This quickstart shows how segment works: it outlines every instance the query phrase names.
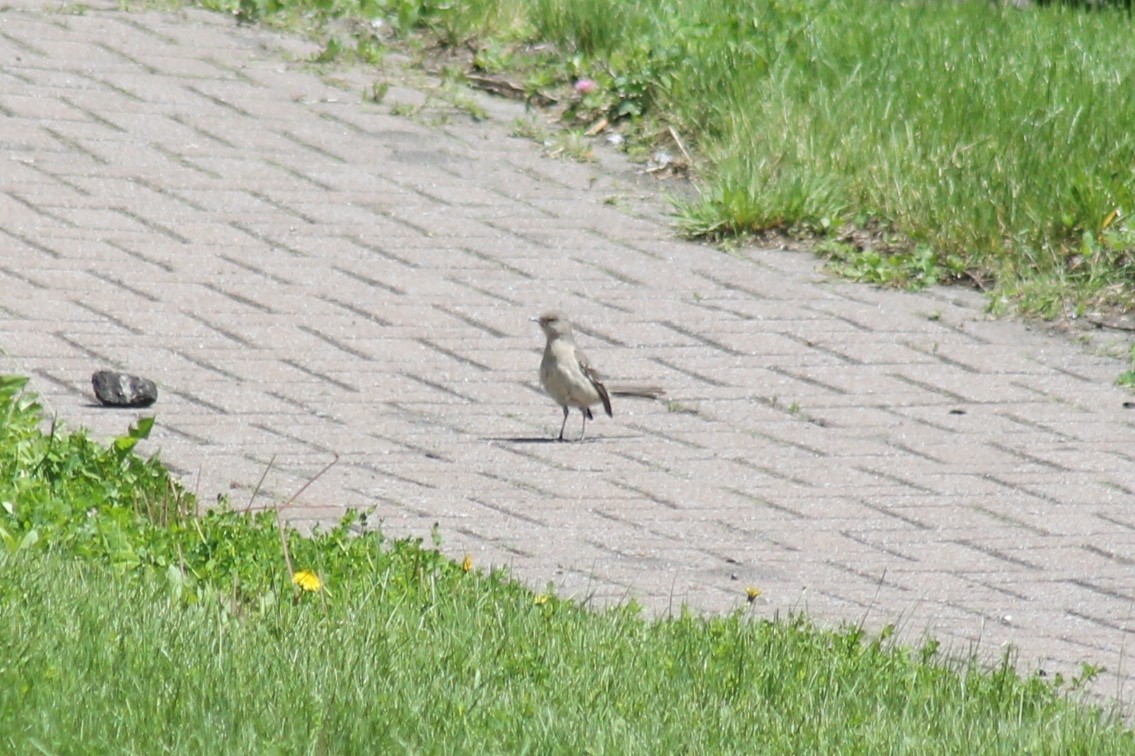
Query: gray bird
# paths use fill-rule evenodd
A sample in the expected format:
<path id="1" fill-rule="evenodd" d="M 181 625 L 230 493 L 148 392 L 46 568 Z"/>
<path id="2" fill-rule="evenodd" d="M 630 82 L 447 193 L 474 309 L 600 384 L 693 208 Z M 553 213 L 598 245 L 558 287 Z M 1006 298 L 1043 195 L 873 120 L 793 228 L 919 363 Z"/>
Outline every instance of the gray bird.
<path id="1" fill-rule="evenodd" d="M 656 398 L 665 393 L 662 389 L 654 387 L 632 387 L 608 391 L 584 354 L 575 344 L 571 322 L 563 314 L 553 311 L 534 319 L 539 324 L 547 339 L 539 371 L 541 384 L 548 393 L 563 409 L 563 421 L 557 440 L 564 441 L 564 431 L 571 407 L 579 408 L 583 417 L 580 440 L 585 436 L 587 420 L 594 419 L 590 407 L 600 403 L 608 416 L 613 417 L 610 395 Z"/>

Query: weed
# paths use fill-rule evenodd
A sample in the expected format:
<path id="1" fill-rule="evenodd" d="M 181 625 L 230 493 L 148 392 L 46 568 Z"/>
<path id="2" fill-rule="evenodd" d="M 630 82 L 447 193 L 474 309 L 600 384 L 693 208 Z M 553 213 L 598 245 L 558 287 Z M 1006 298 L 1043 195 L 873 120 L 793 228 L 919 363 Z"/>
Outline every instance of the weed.
<path id="1" fill-rule="evenodd" d="M 1135 345 L 1131 345 L 1129 355 L 1130 363 L 1130 368 L 1119 375 L 1116 384 L 1129 388 L 1135 389 Z"/>
<path id="2" fill-rule="evenodd" d="M 596 158 L 589 138 L 579 131 L 567 129 L 554 132 L 550 141 L 545 143 L 547 154 L 552 157 L 566 157 L 579 162 L 594 162 Z"/>
<path id="3" fill-rule="evenodd" d="M 409 117 L 417 115 L 421 109 L 421 106 L 404 102 L 391 105 L 391 114 L 396 116 L 405 117 Z"/>
<path id="4" fill-rule="evenodd" d="M 363 96 L 363 100 L 377 104 L 381 103 L 389 92 L 390 86 L 389 82 L 383 81 L 374 81 L 368 91 L 364 91 Z"/>
<path id="5" fill-rule="evenodd" d="M 476 121 L 488 119 L 488 110 L 466 88 L 455 85 L 451 85 L 442 89 L 438 97 L 457 110 L 463 112 Z"/>
<path id="6" fill-rule="evenodd" d="M 519 118 L 514 121 L 510 133 L 513 136 L 529 139 L 543 144 L 548 137 L 548 128 L 534 118 L 529 117 L 527 118 Z"/>
<path id="7" fill-rule="evenodd" d="M 332 36 L 327 38 L 321 51 L 313 55 L 309 60 L 314 63 L 328 63 L 338 60 L 344 53 L 345 47 L 342 41 L 337 37 Z"/>
<path id="8" fill-rule="evenodd" d="M 879 251 L 836 241 L 824 241 L 817 245 L 817 252 L 828 258 L 828 269 L 849 279 L 887 286 L 897 286 L 910 289 L 917 289 L 958 280 L 963 274 L 960 260 L 954 258 L 944 261 L 928 246 L 920 245 L 909 251 Z"/>
<path id="9" fill-rule="evenodd" d="M 595 157 L 590 140 L 580 132 L 571 130 L 551 130 L 533 118 L 514 120 L 511 135 L 530 139 L 541 144 L 550 157 L 565 157 L 582 162 L 593 162 Z"/>
<path id="10" fill-rule="evenodd" d="M 677 414 L 698 414 L 698 409 L 695 407 L 673 399 L 668 399 L 666 403 L 667 412 Z"/>

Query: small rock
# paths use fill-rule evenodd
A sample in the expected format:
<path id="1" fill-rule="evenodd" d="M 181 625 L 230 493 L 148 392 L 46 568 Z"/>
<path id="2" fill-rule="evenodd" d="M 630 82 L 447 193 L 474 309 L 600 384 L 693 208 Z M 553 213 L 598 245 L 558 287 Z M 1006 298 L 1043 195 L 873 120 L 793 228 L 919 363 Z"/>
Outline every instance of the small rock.
<path id="1" fill-rule="evenodd" d="M 157 389 L 155 384 L 147 379 L 127 374 L 104 370 L 95 372 L 92 376 L 92 384 L 96 398 L 102 405 L 124 407 L 147 407 L 157 400 Z"/>
<path id="2" fill-rule="evenodd" d="M 662 170 L 670 166 L 674 161 L 673 156 L 668 152 L 664 150 L 657 150 L 652 154 L 648 164 L 647 172 Z"/>

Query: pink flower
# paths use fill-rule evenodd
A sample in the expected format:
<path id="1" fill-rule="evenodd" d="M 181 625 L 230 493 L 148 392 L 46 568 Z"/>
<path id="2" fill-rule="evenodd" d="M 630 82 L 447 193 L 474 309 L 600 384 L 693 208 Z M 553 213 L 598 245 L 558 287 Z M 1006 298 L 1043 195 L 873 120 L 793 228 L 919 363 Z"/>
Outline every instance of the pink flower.
<path id="1" fill-rule="evenodd" d="M 592 92 L 596 89 L 597 85 L 595 81 L 587 78 L 580 78 L 574 85 L 574 89 L 578 94 L 585 95 Z"/>

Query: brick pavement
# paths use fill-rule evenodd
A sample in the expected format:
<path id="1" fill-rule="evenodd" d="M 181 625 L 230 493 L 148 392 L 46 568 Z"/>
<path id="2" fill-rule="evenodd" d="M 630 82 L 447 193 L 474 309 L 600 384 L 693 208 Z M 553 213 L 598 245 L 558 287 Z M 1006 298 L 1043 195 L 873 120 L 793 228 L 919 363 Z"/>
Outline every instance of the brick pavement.
<path id="1" fill-rule="evenodd" d="M 822 622 L 898 623 L 907 640 L 933 635 L 956 649 L 1018 646 L 1023 666 L 1069 673 L 1086 660 L 1109 668 L 1095 689 L 1129 699 L 1135 523 L 1135 418 L 1113 380 L 1123 365 L 1076 344 L 982 315 L 980 296 L 957 289 L 904 294 L 834 281 L 808 255 L 755 249 L 733 256 L 673 238 L 663 202 L 613 155 L 591 165 L 546 159 L 536 145 L 508 134 L 523 107 L 483 96 L 490 118 L 480 123 L 426 95 L 419 78 L 398 67 L 312 69 L 301 62 L 316 46 L 204 12 L 123 12 L 106 0 L 80 5 L 8 0 L 0 8 L 0 366 L 29 376 L 53 413 L 104 438 L 122 432 L 137 413 L 98 409 L 90 396 L 89 375 L 99 367 L 121 368 L 156 379 L 162 392 L 152 444 L 205 501 L 223 494 L 242 507 L 267 469 L 260 503 L 283 501 L 338 454 L 341 460 L 291 507 L 297 522 L 332 519 L 345 507 L 373 507 L 389 534 L 424 536 L 438 522 L 447 552 L 510 567 L 521 580 L 601 602 L 632 596 L 659 612 L 684 604 L 711 612 L 743 605 L 746 585 L 765 591 L 754 612 L 769 616 L 803 609 Z M 598 418 L 583 444 L 551 444 L 561 413 L 536 386 L 541 334 L 527 319 L 549 305 L 569 312 L 593 361 L 611 378 L 663 382 L 675 404 L 619 401 L 614 419 Z M 393 86 L 382 104 L 364 102 L 359 93 L 384 76 Z M 392 114 L 398 104 L 429 106 L 414 118 Z"/>

